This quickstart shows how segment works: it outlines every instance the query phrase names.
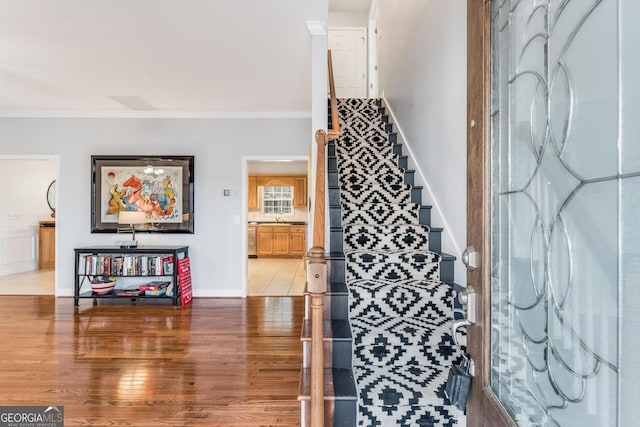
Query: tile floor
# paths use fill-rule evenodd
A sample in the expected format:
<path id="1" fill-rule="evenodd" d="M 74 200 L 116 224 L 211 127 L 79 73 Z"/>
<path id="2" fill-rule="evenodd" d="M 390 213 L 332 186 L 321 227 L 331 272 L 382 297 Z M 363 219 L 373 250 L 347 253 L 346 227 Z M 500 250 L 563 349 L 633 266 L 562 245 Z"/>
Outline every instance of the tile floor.
<path id="1" fill-rule="evenodd" d="M 258 259 L 248 258 L 247 287 L 247 291 L 248 295 L 253 296 L 261 295 L 268 296 L 289 296 L 304 295 L 306 277 L 304 259 L 259 258 Z"/>
<path id="2" fill-rule="evenodd" d="M 23 273 L 4 276 L 0 277 L 0 295 L 53 295 L 55 283 L 55 270 L 51 269 L 49 270 L 36 270 Z"/>

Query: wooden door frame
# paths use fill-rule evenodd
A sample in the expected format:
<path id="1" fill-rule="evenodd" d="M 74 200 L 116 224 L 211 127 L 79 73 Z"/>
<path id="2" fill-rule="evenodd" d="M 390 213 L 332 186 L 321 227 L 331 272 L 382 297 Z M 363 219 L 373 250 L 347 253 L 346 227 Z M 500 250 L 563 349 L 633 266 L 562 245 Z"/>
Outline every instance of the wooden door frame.
<path id="1" fill-rule="evenodd" d="M 490 147 L 490 40 L 490 16 L 491 0 L 467 0 L 467 242 L 474 247 L 479 254 L 479 268 L 467 272 L 467 286 L 473 288 L 477 295 L 476 301 L 477 323 L 468 327 L 468 351 L 475 363 L 475 372 L 467 409 L 467 425 L 471 427 L 488 426 L 494 427 L 516 426 L 491 389 L 490 384 L 490 330 L 491 326 L 490 307 Z"/>

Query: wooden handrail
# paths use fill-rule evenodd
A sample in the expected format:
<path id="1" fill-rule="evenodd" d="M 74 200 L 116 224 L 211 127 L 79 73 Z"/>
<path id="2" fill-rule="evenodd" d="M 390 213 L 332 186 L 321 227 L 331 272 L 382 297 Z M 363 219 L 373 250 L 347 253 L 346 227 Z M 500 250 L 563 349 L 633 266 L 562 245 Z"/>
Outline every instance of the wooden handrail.
<path id="1" fill-rule="evenodd" d="M 331 50 L 328 50 L 328 65 L 329 85 L 329 89 L 331 110 L 332 126 L 328 131 L 328 135 L 329 139 L 335 139 L 339 137 L 340 133 L 340 126 L 339 122 L 337 106 L 337 102 L 334 79 Z"/>
<path id="2" fill-rule="evenodd" d="M 328 141 L 328 134 L 323 130 L 318 130 L 315 134 L 315 139 L 317 143 L 317 156 L 316 169 L 315 192 L 314 215 L 313 247 L 324 247 L 325 243 L 325 167 L 326 145 Z"/>
<path id="3" fill-rule="evenodd" d="M 324 130 L 318 130 L 315 134 L 315 138 L 318 145 L 317 152 L 315 197 L 313 241 L 313 246 L 310 250 L 311 255 L 308 261 L 307 272 L 307 288 L 310 295 L 311 333 L 311 418 L 311 427 L 324 427 L 324 386 L 323 382 L 324 372 L 323 318 L 324 304 L 324 297 L 327 285 L 327 269 L 324 246 L 325 238 L 325 155 L 328 136 Z"/>
<path id="4" fill-rule="evenodd" d="M 310 295 L 311 329 L 311 372 L 310 419 L 312 427 L 324 427 L 324 362 L 323 325 L 324 299 L 327 289 L 327 266 L 325 254 L 325 217 L 326 197 L 325 186 L 326 164 L 326 146 L 329 140 L 339 137 L 340 132 L 331 56 L 332 52 L 328 51 L 328 66 L 332 125 L 328 132 L 321 129 L 316 131 L 315 138 L 317 145 L 317 155 L 315 185 L 315 196 L 313 226 L 313 246 L 310 250 L 311 255 L 308 259 L 307 272 L 307 288 Z"/>

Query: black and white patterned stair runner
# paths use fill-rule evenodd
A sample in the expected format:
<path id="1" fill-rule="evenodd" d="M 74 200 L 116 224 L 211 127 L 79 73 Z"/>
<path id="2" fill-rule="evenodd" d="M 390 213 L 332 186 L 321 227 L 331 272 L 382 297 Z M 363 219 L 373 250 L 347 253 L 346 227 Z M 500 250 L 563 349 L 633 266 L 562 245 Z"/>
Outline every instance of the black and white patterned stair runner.
<path id="1" fill-rule="evenodd" d="M 454 346 L 450 332 L 455 292 L 450 286 L 439 281 L 441 255 L 428 251 L 429 227 L 418 223 L 419 206 L 411 201 L 411 186 L 404 183 L 404 172 L 400 167 L 375 100 L 343 99 L 337 102 L 342 133 L 336 143 L 346 270 L 346 282 L 349 293 L 349 318 L 353 339 L 353 369 L 358 395 L 358 426 L 464 426 L 464 414 L 449 404 L 444 394 L 444 389 L 449 367 L 461 358 Z"/>

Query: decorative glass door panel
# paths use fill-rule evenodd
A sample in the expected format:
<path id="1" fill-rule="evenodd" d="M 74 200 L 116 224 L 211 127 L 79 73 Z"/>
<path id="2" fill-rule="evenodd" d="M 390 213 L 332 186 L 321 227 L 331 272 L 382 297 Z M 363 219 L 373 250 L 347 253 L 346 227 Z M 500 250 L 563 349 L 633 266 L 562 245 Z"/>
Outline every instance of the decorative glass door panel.
<path id="1" fill-rule="evenodd" d="M 640 416 L 640 372 L 637 354 L 640 350 L 640 223 L 640 8 L 637 0 L 493 0 L 491 10 L 492 42 L 491 92 L 491 358 L 490 381 L 492 389 L 519 426 L 635 426 Z"/>

